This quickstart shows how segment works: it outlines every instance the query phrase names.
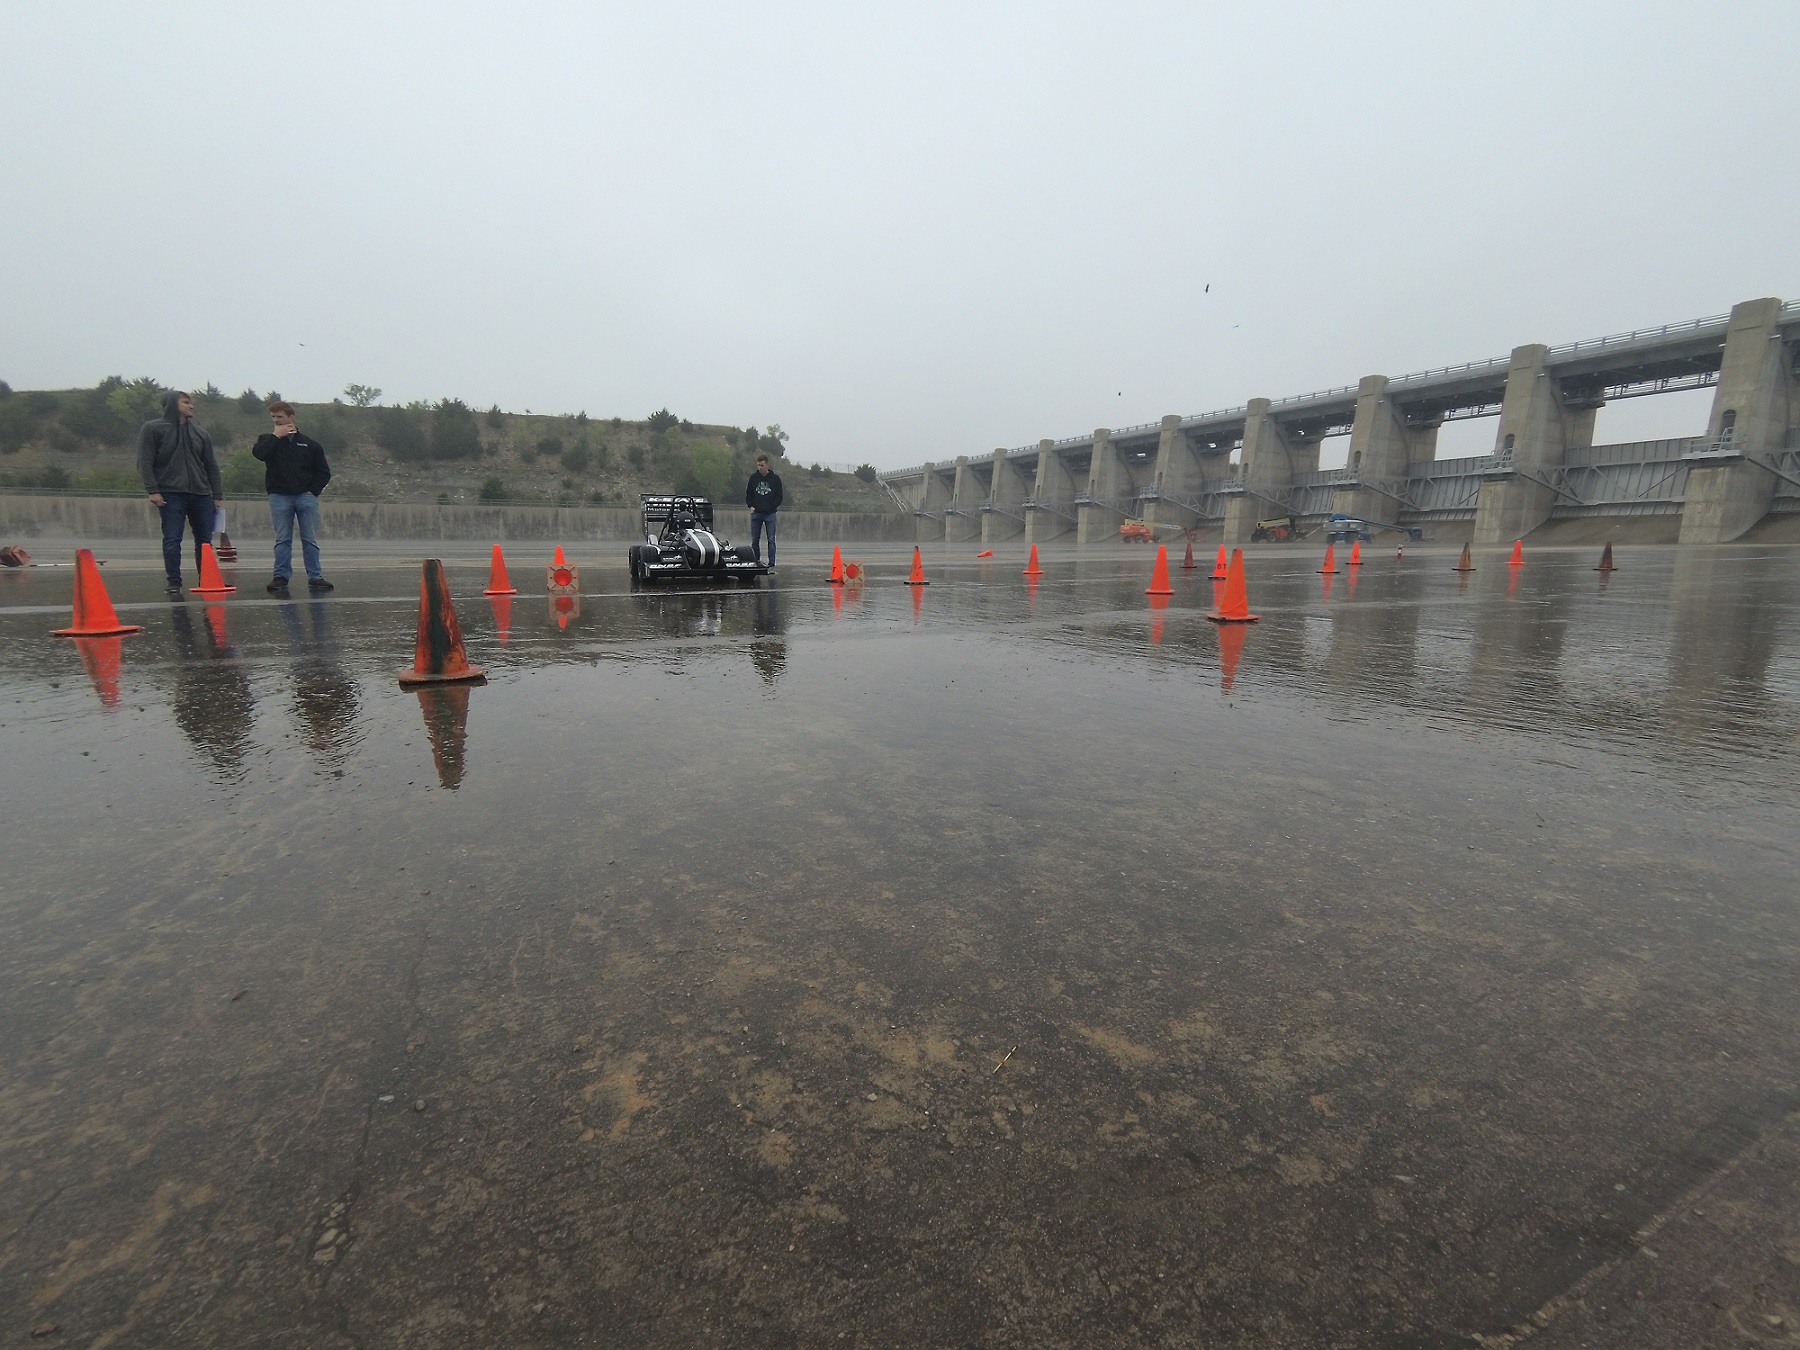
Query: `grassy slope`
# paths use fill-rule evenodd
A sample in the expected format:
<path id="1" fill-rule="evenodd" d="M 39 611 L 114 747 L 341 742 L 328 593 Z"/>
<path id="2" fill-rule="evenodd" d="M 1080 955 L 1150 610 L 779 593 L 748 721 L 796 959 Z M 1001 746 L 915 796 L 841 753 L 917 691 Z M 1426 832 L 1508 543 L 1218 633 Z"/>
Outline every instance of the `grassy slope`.
<path id="1" fill-rule="evenodd" d="M 333 493 L 348 499 L 475 502 L 489 477 L 501 479 L 507 500 L 544 502 L 634 504 L 639 491 L 669 491 L 682 482 L 696 455 L 729 465 L 724 500 L 739 501 L 753 456 L 736 428 L 695 425 L 654 433 L 646 422 L 528 414 L 476 412 L 473 424 L 482 449 L 477 457 L 401 462 L 377 443 L 377 409 L 335 404 L 297 404 L 299 425 L 326 445 L 334 471 Z M 121 416 L 91 390 L 19 391 L 0 399 L 0 486 L 41 486 L 46 470 L 62 469 L 71 489 L 135 489 L 135 418 Z M 245 462 L 249 445 L 271 425 L 260 400 L 247 407 L 228 397 L 200 400 L 196 420 L 212 434 L 232 494 L 261 492 L 261 465 Z M 802 464 L 777 461 L 792 509 L 868 511 L 893 510 L 881 489 L 841 473 L 818 479 Z M 537 448 L 550 439 L 560 441 L 566 454 L 585 444 L 589 463 L 576 469 Z M 429 440 L 437 413 L 418 413 L 415 421 Z M 236 474 L 229 471 L 234 455 L 241 456 Z"/>

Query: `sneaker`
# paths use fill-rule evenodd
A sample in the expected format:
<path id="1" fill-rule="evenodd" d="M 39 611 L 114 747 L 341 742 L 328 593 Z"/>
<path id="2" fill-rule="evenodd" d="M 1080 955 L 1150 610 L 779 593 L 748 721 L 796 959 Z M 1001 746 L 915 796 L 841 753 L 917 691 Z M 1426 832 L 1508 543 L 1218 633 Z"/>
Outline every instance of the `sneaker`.
<path id="1" fill-rule="evenodd" d="M 183 595 L 183 588 L 180 582 L 176 581 L 168 581 L 165 587 L 165 594 L 172 597 L 179 597 Z"/>
<path id="2" fill-rule="evenodd" d="M 308 587 L 310 591 L 321 593 L 334 591 L 335 585 L 322 577 L 313 577 L 308 580 Z"/>
<path id="3" fill-rule="evenodd" d="M 282 593 L 288 590 L 288 578 L 280 576 L 275 576 L 265 589 L 271 593 Z"/>

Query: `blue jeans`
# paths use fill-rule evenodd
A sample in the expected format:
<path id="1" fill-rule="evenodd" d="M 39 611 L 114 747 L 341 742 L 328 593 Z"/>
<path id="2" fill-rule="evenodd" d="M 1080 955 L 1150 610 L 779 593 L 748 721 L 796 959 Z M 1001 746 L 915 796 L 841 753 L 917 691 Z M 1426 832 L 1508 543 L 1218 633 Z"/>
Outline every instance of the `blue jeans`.
<path id="1" fill-rule="evenodd" d="M 309 579 L 321 579 L 323 574 L 318 541 L 319 510 L 317 497 L 313 493 L 287 494 L 269 493 L 268 497 L 275 538 L 274 549 L 274 576 L 285 579 L 292 575 L 292 543 L 295 520 L 299 522 L 304 566 Z"/>
<path id="2" fill-rule="evenodd" d="M 776 555 L 777 512 L 768 512 L 753 512 L 751 513 L 752 549 L 754 555 L 761 558 L 761 541 L 763 532 L 766 527 L 768 542 L 767 564 L 774 568 Z"/>
<path id="3" fill-rule="evenodd" d="M 213 531 L 214 503 L 208 494 L 171 491 L 164 490 L 160 492 L 165 504 L 158 508 L 162 527 L 162 547 L 167 579 L 171 585 L 181 585 L 181 557 L 184 528 L 191 526 L 194 541 L 197 572 L 200 564 L 201 545 L 210 542 Z"/>

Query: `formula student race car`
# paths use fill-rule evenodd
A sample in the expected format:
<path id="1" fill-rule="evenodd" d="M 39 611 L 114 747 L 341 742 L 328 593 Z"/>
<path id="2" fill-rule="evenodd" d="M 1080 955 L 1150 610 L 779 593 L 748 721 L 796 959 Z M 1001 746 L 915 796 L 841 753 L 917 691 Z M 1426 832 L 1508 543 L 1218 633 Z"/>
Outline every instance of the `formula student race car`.
<path id="1" fill-rule="evenodd" d="M 705 497 L 641 494 L 645 541 L 629 548 L 630 575 L 635 582 L 651 584 L 667 580 L 739 581 L 751 585 L 769 569 L 757 560 L 749 547 L 734 547 L 713 532 L 714 509 L 711 501 Z"/>

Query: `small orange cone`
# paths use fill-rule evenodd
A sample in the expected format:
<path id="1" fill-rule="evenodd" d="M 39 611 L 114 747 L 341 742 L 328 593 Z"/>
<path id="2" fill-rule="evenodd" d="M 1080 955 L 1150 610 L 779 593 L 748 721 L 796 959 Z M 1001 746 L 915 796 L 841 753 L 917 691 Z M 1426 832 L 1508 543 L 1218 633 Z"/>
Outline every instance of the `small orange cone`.
<path id="1" fill-rule="evenodd" d="M 231 593 L 238 588 L 225 584 L 213 546 L 209 541 L 201 544 L 200 584 L 191 588 L 192 593 L 199 595 L 219 595 Z"/>
<path id="2" fill-rule="evenodd" d="M 1034 578 L 1043 575 L 1043 570 L 1040 566 L 1037 547 L 1035 543 L 1031 546 L 1028 565 L 1024 571 L 1023 575 Z"/>
<path id="3" fill-rule="evenodd" d="M 1517 539 L 1515 543 L 1512 553 L 1509 559 L 1509 566 L 1515 567 L 1522 566 L 1524 562 L 1522 550 L 1522 539 Z"/>
<path id="4" fill-rule="evenodd" d="M 993 556 L 993 552 L 990 548 L 977 553 L 976 558 L 990 558 Z"/>
<path id="5" fill-rule="evenodd" d="M 561 545 L 556 545 L 553 560 L 553 566 L 562 567 L 566 565 L 566 561 L 563 549 Z"/>
<path id="6" fill-rule="evenodd" d="M 1185 571 L 1191 571 L 1196 569 L 1196 563 L 1193 550 L 1193 543 L 1191 534 L 1187 536 L 1185 552 L 1181 568 Z"/>
<path id="7" fill-rule="evenodd" d="M 84 547 L 76 553 L 76 570 L 71 625 L 64 629 L 54 630 L 54 635 L 70 637 L 99 637 L 129 634 L 141 631 L 141 626 L 120 623 L 100 576 L 92 551 Z"/>
<path id="8" fill-rule="evenodd" d="M 1217 557 L 1211 579 L 1216 581 L 1227 579 L 1228 573 L 1227 555 L 1225 546 L 1221 544 L 1219 548 Z"/>
<path id="9" fill-rule="evenodd" d="M 1470 572 L 1475 570 L 1472 560 L 1470 545 L 1465 543 L 1458 563 L 1452 569 L 1459 572 Z"/>
<path id="10" fill-rule="evenodd" d="M 1360 538 L 1353 541 L 1352 551 L 1348 563 L 1349 567 L 1354 568 L 1359 567 L 1362 562 L 1360 550 Z"/>
<path id="11" fill-rule="evenodd" d="M 1153 568 L 1150 585 L 1145 594 L 1152 596 L 1170 596 L 1174 594 L 1170 578 L 1166 546 L 1159 545 Z"/>
<path id="12" fill-rule="evenodd" d="M 510 583 L 501 546 L 497 544 L 493 548 L 490 569 L 489 585 L 483 593 L 490 596 L 516 594 L 517 590 Z"/>
<path id="13" fill-rule="evenodd" d="M 827 579 L 830 584 L 841 585 L 844 581 L 844 567 L 840 547 L 834 545 L 830 571 Z"/>
<path id="14" fill-rule="evenodd" d="M 904 584 L 915 586 L 924 586 L 930 584 L 924 577 L 921 551 L 916 545 L 911 573 Z"/>
<path id="15" fill-rule="evenodd" d="M 235 563 L 238 559 L 238 553 L 227 532 L 220 530 L 216 552 L 220 562 L 231 562 Z"/>
<path id="16" fill-rule="evenodd" d="M 1609 540 L 1604 546 L 1600 562 L 1594 570 L 1602 572 L 1610 572 L 1616 569 L 1613 558 L 1613 546 Z"/>
<path id="17" fill-rule="evenodd" d="M 1335 544 L 1328 544 L 1327 550 L 1322 567 L 1319 570 L 1320 574 L 1329 575 L 1339 572 L 1335 560 Z"/>
<path id="18" fill-rule="evenodd" d="M 1262 616 L 1248 612 L 1242 548 L 1232 550 L 1222 600 L 1218 609 L 1206 613 L 1205 617 L 1212 622 L 1225 624 L 1255 622 Z"/>
<path id="19" fill-rule="evenodd" d="M 485 669 L 469 663 L 451 600 L 441 560 L 427 559 L 423 564 L 414 666 L 397 674 L 400 684 L 485 682 Z"/>

